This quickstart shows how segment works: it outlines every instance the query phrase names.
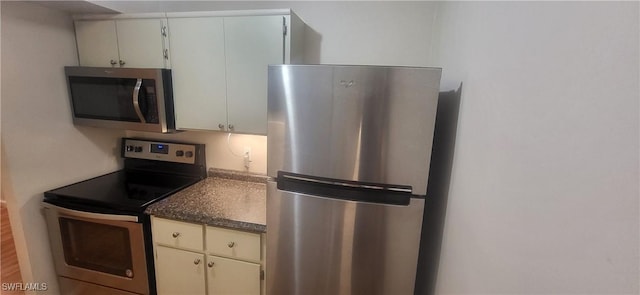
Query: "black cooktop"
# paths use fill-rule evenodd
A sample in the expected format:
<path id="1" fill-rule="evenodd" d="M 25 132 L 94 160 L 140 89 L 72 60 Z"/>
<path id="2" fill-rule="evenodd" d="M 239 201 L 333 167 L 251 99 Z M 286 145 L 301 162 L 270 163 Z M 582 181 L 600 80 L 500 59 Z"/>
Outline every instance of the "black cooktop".
<path id="1" fill-rule="evenodd" d="M 143 212 L 148 205 L 172 194 L 199 181 L 201 178 L 160 173 L 131 171 L 122 170 L 45 192 L 45 201 L 50 203 L 67 206 L 94 206 L 100 208 L 139 213 Z"/>
<path id="2" fill-rule="evenodd" d="M 109 214 L 142 214 L 147 206 L 201 180 L 206 177 L 206 164 L 204 144 L 197 144 L 149 140 L 145 139 L 123 138 L 121 144 L 121 155 L 124 160 L 124 169 L 104 175 L 48 191 L 44 193 L 44 202 L 70 209 Z"/>

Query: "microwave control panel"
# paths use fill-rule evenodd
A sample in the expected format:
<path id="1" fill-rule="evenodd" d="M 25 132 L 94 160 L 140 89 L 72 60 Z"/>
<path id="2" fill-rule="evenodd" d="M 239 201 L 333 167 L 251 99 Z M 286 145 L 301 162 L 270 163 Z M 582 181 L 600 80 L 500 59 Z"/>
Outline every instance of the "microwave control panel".
<path id="1" fill-rule="evenodd" d="M 196 149 L 197 145 L 190 144 L 174 143 L 161 142 L 132 139 L 124 139 L 123 144 L 123 157 L 128 158 L 133 158 L 142 159 L 163 161 L 179 163 L 194 164 L 196 163 Z"/>

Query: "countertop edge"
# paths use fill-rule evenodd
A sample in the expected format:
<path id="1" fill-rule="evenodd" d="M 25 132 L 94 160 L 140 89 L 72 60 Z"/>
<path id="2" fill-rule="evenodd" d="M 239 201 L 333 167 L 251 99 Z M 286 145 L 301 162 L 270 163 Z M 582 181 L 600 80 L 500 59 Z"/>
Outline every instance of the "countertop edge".
<path id="1" fill-rule="evenodd" d="M 239 230 L 256 233 L 266 233 L 266 225 L 252 223 L 221 218 L 203 218 L 200 216 L 193 215 L 189 216 L 177 216 L 171 213 L 159 212 L 145 212 L 145 214 L 159 218 L 169 219 L 178 221 L 191 223 L 198 224 L 203 224 L 208 226 L 221 227 L 230 229 Z"/>

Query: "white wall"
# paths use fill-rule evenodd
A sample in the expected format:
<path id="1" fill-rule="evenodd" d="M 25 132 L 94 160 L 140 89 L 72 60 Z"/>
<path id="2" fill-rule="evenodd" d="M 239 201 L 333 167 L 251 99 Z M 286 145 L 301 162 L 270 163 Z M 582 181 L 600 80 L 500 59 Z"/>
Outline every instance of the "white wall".
<path id="1" fill-rule="evenodd" d="M 639 6 L 637 2 L 511 2 L 449 2 L 440 4 L 434 61 L 444 68 L 443 79 L 445 85 L 456 86 L 460 80 L 464 83 L 452 184 L 446 221 L 438 289 L 438 294 L 638 294 L 639 290 L 639 138 Z"/>
<path id="2" fill-rule="evenodd" d="M 177 1 L 103 1 L 95 3 L 126 13 L 178 11 L 261 9 L 290 8 L 303 19 L 310 29 L 305 37 L 305 45 L 308 50 L 304 60 L 308 63 L 341 64 L 402 65 L 429 66 L 431 62 L 432 30 L 437 4 L 433 2 L 314 2 L 310 1 L 288 2 L 259 1 L 253 2 Z M 245 171 L 243 159 L 232 154 L 227 146 L 227 134 L 215 132 L 189 132 L 176 135 L 160 135 L 160 138 L 177 139 L 207 144 L 207 161 L 209 167 Z M 266 174 L 266 136 L 232 135 L 230 147 L 236 155 L 242 153 L 246 145 L 252 149 L 252 160 L 250 172 Z M 157 138 L 158 135 L 135 132 L 128 135 Z"/>
<path id="3" fill-rule="evenodd" d="M 51 255 L 46 227 L 40 206 L 44 191 L 118 169 L 117 153 L 118 137 L 123 136 L 125 132 L 100 129 L 74 127 L 72 123 L 63 66 L 78 64 L 71 18 L 66 14 L 30 3 L 1 1 L 1 12 L 2 116 L 2 192 L 7 201 L 21 269 L 24 282 L 39 282 L 49 284 L 50 293 L 57 294 L 57 283 Z"/>

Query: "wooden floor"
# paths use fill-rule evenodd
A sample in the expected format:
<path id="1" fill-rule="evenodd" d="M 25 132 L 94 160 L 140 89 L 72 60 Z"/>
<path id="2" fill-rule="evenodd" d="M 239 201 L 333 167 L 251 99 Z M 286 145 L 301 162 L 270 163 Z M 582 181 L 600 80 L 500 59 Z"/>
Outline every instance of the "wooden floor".
<path id="1" fill-rule="evenodd" d="M 0 219 L 0 232 L 1 236 L 0 241 L 0 250 L 1 254 L 0 259 L 0 275 L 1 273 L 0 282 L 3 283 L 18 283 L 22 282 L 17 256 L 14 239 L 12 234 L 11 227 L 5 202 L 1 202 Z M 2 291 L 0 283 L 0 294 L 4 295 L 23 294 L 25 292 L 7 291 Z"/>

